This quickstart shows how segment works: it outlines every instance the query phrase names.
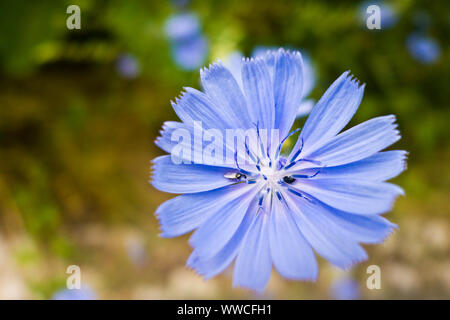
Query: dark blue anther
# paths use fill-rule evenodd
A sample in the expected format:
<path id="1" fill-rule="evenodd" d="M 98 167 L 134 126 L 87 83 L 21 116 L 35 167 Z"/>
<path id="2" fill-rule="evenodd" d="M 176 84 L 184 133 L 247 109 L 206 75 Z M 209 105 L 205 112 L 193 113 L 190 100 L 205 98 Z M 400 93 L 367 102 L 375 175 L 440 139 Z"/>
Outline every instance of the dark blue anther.
<path id="1" fill-rule="evenodd" d="M 304 142 L 302 137 L 301 139 L 301 146 L 294 155 L 291 160 L 291 163 L 295 161 L 302 151 L 303 150 Z"/>
<path id="2" fill-rule="evenodd" d="M 286 170 L 290 168 L 296 164 L 298 162 L 292 162 L 290 163 L 286 166 L 283 168 Z"/>
<path id="3" fill-rule="evenodd" d="M 308 202 L 312 202 L 312 200 L 308 198 L 299 192 L 297 192 L 297 191 L 290 188 L 287 188 L 287 190 L 295 195 L 300 197 L 304 199 L 310 201 Z"/>
<path id="4" fill-rule="evenodd" d="M 300 197 L 305 198 L 301 193 L 297 192 L 297 191 L 290 188 L 287 188 L 287 190 L 295 195 L 299 196 Z"/>
<path id="5" fill-rule="evenodd" d="M 275 192 L 277 196 L 280 201 L 284 200 L 281 195 L 279 191 L 277 191 Z"/>
<path id="6" fill-rule="evenodd" d="M 262 192 L 259 198 L 258 205 L 260 207 L 262 207 L 262 204 L 264 199 L 264 195 Z"/>
<path id="7" fill-rule="evenodd" d="M 306 175 L 298 174 L 290 175 L 294 178 L 312 178 L 316 176 L 320 173 L 321 169 L 322 168 L 318 168 L 318 169 L 315 173 L 311 175 Z"/>

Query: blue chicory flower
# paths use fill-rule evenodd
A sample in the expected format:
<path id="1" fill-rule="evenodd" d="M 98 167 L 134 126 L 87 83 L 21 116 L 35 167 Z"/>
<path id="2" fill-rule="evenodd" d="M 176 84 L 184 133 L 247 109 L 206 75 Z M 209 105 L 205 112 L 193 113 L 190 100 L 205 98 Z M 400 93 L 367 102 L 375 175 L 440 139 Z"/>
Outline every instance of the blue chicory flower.
<path id="1" fill-rule="evenodd" d="M 439 59 L 441 52 L 439 44 L 436 41 L 429 37 L 418 33 L 413 33 L 407 38 L 406 42 L 408 50 L 411 56 L 418 61 L 424 64 L 430 64 L 435 62 Z"/>
<path id="2" fill-rule="evenodd" d="M 65 289 L 58 291 L 53 295 L 52 300 L 96 300 L 97 296 L 95 292 L 89 287 L 83 287 L 79 289 Z"/>
<path id="3" fill-rule="evenodd" d="M 126 244 L 126 250 L 129 258 L 132 263 L 137 267 L 144 267 L 148 262 L 148 257 L 146 249 L 142 240 L 138 238 L 129 238 Z"/>
<path id="4" fill-rule="evenodd" d="M 381 26 L 380 24 L 381 29 L 389 29 L 396 25 L 398 18 L 397 13 L 390 3 L 385 1 L 373 0 L 364 1 L 360 6 L 359 13 L 361 22 L 365 25 L 368 17 L 367 8 L 372 5 L 377 5 L 380 9 L 380 18 Z"/>
<path id="5" fill-rule="evenodd" d="M 220 61 L 201 70 L 201 79 L 204 92 L 189 88 L 172 104 L 181 122 L 167 121 L 155 143 L 170 154 L 153 159 L 153 186 L 162 191 L 182 194 L 162 204 L 156 212 L 160 222 L 163 237 L 176 237 L 194 230 L 189 242 L 194 249 L 186 264 L 208 279 L 222 272 L 235 260 L 233 284 L 260 291 L 264 289 L 270 277 L 273 266 L 284 277 L 295 280 L 315 280 L 319 273 L 314 251 L 338 267 L 346 269 L 368 258 L 360 243 L 380 243 L 397 227 L 380 215 L 391 210 L 395 198 L 404 193 L 400 187 L 384 181 L 396 176 L 405 169 L 406 151 L 381 151 L 400 139 L 393 115 L 377 117 L 340 133 L 354 115 L 362 99 L 364 88 L 346 71 L 329 88 L 314 107 L 289 154 L 285 156 L 280 152 L 286 139 L 298 130 L 290 132 L 302 98 L 303 74 L 301 53 L 280 50 L 255 58 L 241 60 L 241 86 L 230 71 Z M 229 129 L 246 130 L 257 128 L 257 143 L 238 149 L 233 141 L 225 141 L 224 148 L 234 153 L 234 161 L 211 164 L 195 161 L 191 163 L 191 155 L 201 158 L 203 144 L 191 146 L 188 140 L 179 142 L 174 137 L 177 130 L 185 130 L 195 137 L 199 135 L 198 122 L 202 122 L 201 135 L 212 129 L 223 133 Z M 182 153 L 183 163 L 174 162 L 173 157 L 180 145 L 188 145 L 190 152 Z M 279 138 L 262 141 L 262 129 L 277 130 Z M 243 164 L 241 158 L 252 158 Z"/>
<path id="6" fill-rule="evenodd" d="M 140 71 L 139 64 L 135 56 L 130 54 L 123 54 L 118 57 L 116 61 L 116 69 L 119 75 L 125 78 L 131 79 L 136 78 L 139 74 Z"/>
<path id="7" fill-rule="evenodd" d="M 200 22 L 197 16 L 193 13 L 186 12 L 173 15 L 168 18 L 165 25 L 165 32 L 171 43 L 171 51 L 173 59 L 179 67 L 185 70 L 193 70 L 202 66 L 207 58 L 208 50 L 208 42 L 205 36 L 201 32 Z"/>
<path id="8" fill-rule="evenodd" d="M 360 299 L 360 288 L 358 282 L 353 279 L 349 277 L 344 277 L 336 280 L 331 287 L 330 292 L 331 298 L 337 300 L 355 300 Z"/>
<path id="9" fill-rule="evenodd" d="M 187 12 L 185 13 L 181 13 L 170 16 L 166 21 L 165 26 L 165 32 L 169 39 L 175 41 L 188 39 L 200 33 L 200 23 L 197 15 Z"/>
<path id="10" fill-rule="evenodd" d="M 208 43 L 205 37 L 200 35 L 187 41 L 176 42 L 172 44 L 172 56 L 176 64 L 180 67 L 185 70 L 193 70 L 198 68 L 203 65 L 207 57 L 208 51 Z"/>

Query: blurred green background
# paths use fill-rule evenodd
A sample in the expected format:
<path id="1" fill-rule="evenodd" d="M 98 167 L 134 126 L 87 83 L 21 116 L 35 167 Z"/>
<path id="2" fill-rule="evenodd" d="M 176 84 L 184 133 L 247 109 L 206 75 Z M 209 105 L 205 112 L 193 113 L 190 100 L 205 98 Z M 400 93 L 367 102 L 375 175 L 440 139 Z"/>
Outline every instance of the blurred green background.
<path id="1" fill-rule="evenodd" d="M 297 299 L 331 298 L 329 289 L 337 279 L 350 276 L 358 281 L 363 299 L 420 298 L 450 298 L 450 229 L 449 60 L 450 18 L 449 1 L 388 1 L 397 16 L 395 26 L 369 31 L 361 20 L 361 3 L 356 1 L 266 1 L 256 0 L 200 1 L 108 1 L 104 0 L 34 1 L 0 1 L 0 299 L 46 299 L 65 286 L 67 266 L 74 264 L 81 267 L 82 282 L 93 289 L 99 298 L 150 299 L 165 298 L 274 298 Z M 187 235 L 176 239 L 161 239 L 154 212 L 158 205 L 172 196 L 157 191 L 149 184 L 150 160 L 164 153 L 153 144 L 163 122 L 177 119 L 169 104 L 185 86 L 199 87 L 199 70 L 185 71 L 177 66 L 171 55 L 171 43 L 165 35 L 164 26 L 168 17 L 179 12 L 192 12 L 198 16 L 202 33 L 209 43 L 205 65 L 236 50 L 248 55 L 258 46 L 299 48 L 309 54 L 317 73 L 317 83 L 311 95 L 316 100 L 342 72 L 348 69 L 366 85 L 366 93 L 352 125 L 380 115 L 396 113 L 403 139 L 393 147 L 409 151 L 408 170 L 394 180 L 407 191 L 387 217 L 401 227 L 383 245 L 366 246 L 370 259 L 344 274 L 320 259 L 320 276 L 316 283 L 289 282 L 274 273 L 266 291 L 261 296 L 231 286 L 231 271 L 205 282 L 184 264 L 190 252 Z M 406 38 L 417 30 L 432 38 L 440 45 L 440 56 L 432 63 L 420 63 L 408 51 Z M 368 290 L 366 268 L 373 263 L 381 267 L 382 290 Z M 81 9 L 81 30 L 68 30 L 66 7 L 76 3 Z M 124 55 L 131 56 L 136 70 L 131 77 L 121 74 L 117 59 Z"/>

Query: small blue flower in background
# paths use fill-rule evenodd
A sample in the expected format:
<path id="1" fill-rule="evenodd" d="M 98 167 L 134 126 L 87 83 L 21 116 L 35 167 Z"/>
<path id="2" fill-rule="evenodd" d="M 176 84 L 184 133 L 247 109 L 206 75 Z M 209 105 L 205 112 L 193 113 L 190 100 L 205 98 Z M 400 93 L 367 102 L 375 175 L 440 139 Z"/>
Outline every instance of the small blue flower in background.
<path id="1" fill-rule="evenodd" d="M 384 181 L 399 175 L 405 168 L 406 151 L 381 151 L 400 139 L 393 115 L 377 117 L 342 132 L 359 107 L 365 89 L 348 72 L 344 72 L 328 89 L 312 110 L 304 125 L 292 150 L 286 155 L 279 153 L 285 140 L 298 130 L 291 131 L 302 97 L 304 79 L 301 54 L 280 49 L 258 57 L 241 61 L 241 80 L 236 79 L 222 63 L 215 63 L 201 70 L 202 92 L 188 87 L 172 106 L 182 122 L 169 121 L 165 123 L 156 144 L 168 153 L 172 153 L 177 145 L 170 137 L 176 129 L 183 129 L 194 135 L 195 121 L 201 121 L 204 130 L 213 128 L 221 132 L 231 129 L 256 129 L 260 138 L 260 129 L 276 129 L 279 133 L 279 140 L 264 144 L 263 140 L 242 150 L 226 143 L 224 148 L 233 150 L 235 162 L 210 165 L 200 163 L 188 164 L 174 164 L 170 154 L 153 159 L 153 186 L 162 191 L 182 194 L 162 204 L 155 212 L 160 222 L 163 237 L 175 237 L 195 230 L 188 242 L 194 249 L 186 264 L 208 279 L 222 272 L 235 260 L 233 284 L 259 291 L 264 289 L 271 275 L 273 265 L 284 278 L 295 280 L 315 280 L 319 276 L 315 252 L 344 270 L 368 258 L 360 243 L 381 243 L 397 227 L 380 215 L 391 210 L 396 197 L 404 193 L 400 187 Z M 241 162 L 248 155 L 251 159 L 250 163 Z M 194 147 L 193 153 L 202 152 Z"/>
<path id="2" fill-rule="evenodd" d="M 366 20 L 368 17 L 367 8 L 371 5 L 376 5 L 380 7 L 381 25 L 381 29 L 387 29 L 391 28 L 397 24 L 398 18 L 397 14 L 394 8 L 388 2 L 376 0 L 375 1 L 369 0 L 365 1 L 360 5 L 359 12 L 360 19 L 364 26 L 366 25 Z"/>
<path id="3" fill-rule="evenodd" d="M 172 55 L 175 62 L 178 66 L 185 70 L 193 70 L 198 68 L 203 65 L 207 57 L 208 47 L 208 43 L 205 37 L 201 36 L 198 36 L 186 42 L 174 43 L 172 46 Z"/>
<path id="4" fill-rule="evenodd" d="M 139 64 L 135 56 L 130 54 L 122 54 L 117 58 L 116 63 L 116 69 L 119 75 L 125 78 L 131 79 L 135 78 L 139 75 L 140 71 Z"/>
<path id="5" fill-rule="evenodd" d="M 129 258 L 132 263 L 137 267 L 142 267 L 146 266 L 148 262 L 148 258 L 147 251 L 144 244 L 142 240 L 138 238 L 132 237 L 127 240 L 126 245 L 126 250 Z"/>
<path id="6" fill-rule="evenodd" d="M 353 279 L 349 277 L 343 277 L 336 280 L 333 284 L 330 289 L 330 295 L 332 299 L 339 300 L 356 300 L 360 299 L 360 287 L 358 282 Z"/>
<path id="7" fill-rule="evenodd" d="M 166 21 L 165 28 L 166 35 L 173 41 L 184 40 L 194 37 L 200 33 L 200 23 L 198 18 L 195 14 L 191 13 L 181 13 L 169 17 Z"/>
<path id="8" fill-rule="evenodd" d="M 412 57 L 416 60 L 424 64 L 431 64 L 435 62 L 440 58 L 441 50 L 439 45 L 436 41 L 429 37 L 425 35 L 418 33 L 413 33 L 407 38 L 406 43 L 409 52 Z"/>
<path id="9" fill-rule="evenodd" d="M 207 58 L 208 50 L 208 42 L 204 35 L 202 35 L 200 23 L 198 17 L 192 13 L 181 13 L 172 16 L 167 19 L 165 26 L 165 32 L 171 43 L 171 54 L 176 64 L 181 68 L 185 70 L 193 70 L 202 66 Z"/>
<path id="10" fill-rule="evenodd" d="M 52 300 L 96 300 L 97 296 L 95 292 L 89 287 L 82 287 L 84 288 L 76 289 L 63 289 L 59 291 L 58 291 L 53 295 Z"/>

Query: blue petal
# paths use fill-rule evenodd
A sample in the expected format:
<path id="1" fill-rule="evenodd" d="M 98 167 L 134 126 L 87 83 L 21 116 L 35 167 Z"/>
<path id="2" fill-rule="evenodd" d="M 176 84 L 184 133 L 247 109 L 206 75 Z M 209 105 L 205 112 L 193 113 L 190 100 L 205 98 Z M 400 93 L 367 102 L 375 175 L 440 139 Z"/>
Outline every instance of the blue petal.
<path id="1" fill-rule="evenodd" d="M 337 178 L 344 179 L 358 179 L 374 181 L 384 181 L 395 177 L 405 170 L 406 166 L 406 158 L 407 152 L 405 151 L 395 150 L 393 151 L 379 152 L 367 158 L 343 165 L 331 167 L 327 167 L 320 169 L 319 174 L 312 179 L 332 178 L 335 179 Z M 309 169 L 306 173 L 314 174 L 317 169 Z"/>
<path id="2" fill-rule="evenodd" d="M 262 291 L 265 287 L 270 277 L 272 268 L 272 261 L 270 255 L 270 247 L 268 233 L 269 221 L 269 217 L 266 213 L 255 214 L 254 220 L 247 233 L 240 249 L 236 262 L 234 271 L 233 282 L 233 286 L 241 286 L 258 291 Z"/>
<path id="3" fill-rule="evenodd" d="M 193 234 L 189 240 L 190 245 L 194 248 L 198 255 L 203 259 L 213 258 L 231 239 L 241 224 L 247 210 L 257 191 L 250 186 L 251 191 L 243 192 L 241 190 L 241 195 L 231 200 L 219 209 L 215 209 L 215 213 L 210 216 Z"/>
<path id="4" fill-rule="evenodd" d="M 171 153 L 173 147 L 177 145 L 177 141 L 171 141 L 171 137 L 173 132 L 178 129 L 192 130 L 191 129 L 191 128 L 186 125 L 186 124 L 174 121 L 167 121 L 163 123 L 162 130 L 160 130 L 160 133 L 162 135 L 155 140 L 155 144 L 163 150 L 169 153 Z"/>
<path id="5" fill-rule="evenodd" d="M 303 83 L 302 70 L 302 59 L 299 52 L 291 53 L 280 49 L 275 56 L 275 64 L 273 80 L 273 88 L 275 103 L 275 128 L 279 129 L 281 138 L 285 137 L 289 132 L 296 117 L 302 98 L 302 87 Z"/>
<path id="6" fill-rule="evenodd" d="M 274 77 L 274 71 L 276 62 L 276 58 L 279 51 L 281 52 L 285 50 L 281 49 L 271 48 L 273 49 L 267 48 L 255 48 L 253 51 L 251 56 L 254 58 L 258 58 L 263 59 L 270 74 L 272 81 Z"/>
<path id="7" fill-rule="evenodd" d="M 218 113 L 222 119 L 224 119 L 228 126 L 227 128 L 236 128 L 245 129 L 251 127 L 251 119 L 247 110 L 248 110 L 245 98 L 238 83 L 229 70 L 220 63 L 214 63 L 207 69 L 202 69 L 200 73 L 201 77 L 202 85 L 206 94 L 209 98 L 214 103 L 214 107 L 213 111 Z"/>
<path id="8" fill-rule="evenodd" d="M 273 86 L 269 72 L 263 59 L 257 58 L 255 59 L 247 59 L 242 62 L 242 78 L 244 90 L 251 119 L 253 123 L 258 123 L 260 128 L 268 130 L 274 128 L 275 116 Z"/>
<path id="9" fill-rule="evenodd" d="M 157 158 L 153 160 L 154 164 L 154 174 L 152 182 L 153 186 L 161 191 L 173 193 L 191 193 L 202 192 L 211 190 L 235 183 L 233 180 L 225 178 L 224 176 L 227 172 L 231 172 L 229 168 L 202 165 L 192 164 L 174 164 L 170 156 L 165 155 Z"/>
<path id="10" fill-rule="evenodd" d="M 329 206 L 315 199 L 310 199 L 311 205 L 314 205 L 314 209 L 315 215 L 319 216 L 322 221 L 327 221 L 327 225 L 338 233 L 340 238 L 344 238 L 352 241 L 364 243 L 380 243 L 388 237 L 397 226 L 381 216 L 377 215 L 372 215 L 366 216 L 344 212 Z"/>
<path id="11" fill-rule="evenodd" d="M 307 152 L 313 145 L 319 145 L 334 136 L 343 129 L 353 116 L 360 104 L 364 90 L 364 85 L 359 87 L 358 82 L 349 76 L 349 72 L 345 72 L 331 85 L 314 107 L 306 122 L 297 142 L 293 149 L 294 154 L 303 144 L 303 152 Z"/>
<path id="12" fill-rule="evenodd" d="M 399 195 L 403 194 L 403 190 L 397 186 L 389 183 L 363 180 L 337 179 L 306 179 L 301 183 L 297 183 L 291 187 L 304 192 L 335 208 L 348 212 L 359 214 L 380 214 L 391 210 L 395 199 Z"/>
<path id="13" fill-rule="evenodd" d="M 299 197 L 293 198 L 289 194 L 286 199 L 293 213 L 292 215 L 298 227 L 304 236 L 314 249 L 322 256 L 333 264 L 341 268 L 347 269 L 357 263 L 367 259 L 367 255 L 361 246 L 355 241 L 342 236 L 341 232 L 332 225 L 329 220 L 318 214 L 320 207 L 310 201 Z"/>
<path id="14" fill-rule="evenodd" d="M 231 239 L 224 248 L 219 251 L 214 257 L 208 259 L 204 259 L 194 250 L 187 262 L 187 265 L 197 271 L 199 274 L 204 275 L 205 279 L 210 278 L 222 272 L 225 268 L 229 266 L 237 254 L 243 239 L 247 232 L 251 222 L 257 209 L 256 205 L 258 201 L 254 201 L 250 206 L 239 227 Z"/>
<path id="15" fill-rule="evenodd" d="M 174 155 L 177 161 L 189 164 L 195 162 L 206 163 L 203 160 L 204 149 L 206 145 L 202 138 L 202 143 L 195 143 L 194 139 L 196 138 L 194 132 L 193 126 L 188 124 L 171 121 L 164 122 L 163 128 L 160 132 L 161 136 L 156 139 L 155 144 L 164 150 L 170 153 L 174 152 Z M 219 165 L 225 167 L 235 167 L 232 163 L 228 164 L 223 161 L 219 163 L 214 163 L 214 165 Z M 178 147 L 176 153 L 174 149 L 176 146 Z M 202 130 L 198 130 L 203 136 Z M 184 151 L 180 154 L 180 150 Z"/>
<path id="16" fill-rule="evenodd" d="M 348 213 L 336 209 L 328 206 L 322 203 L 324 210 L 320 212 L 324 215 L 324 218 L 330 219 L 330 224 L 334 224 L 337 229 L 339 229 L 343 236 L 350 238 L 358 242 L 371 244 L 383 242 L 393 231 L 397 226 L 381 216 L 375 215 L 366 216 Z"/>
<path id="17" fill-rule="evenodd" d="M 232 158 L 237 148 L 233 145 L 234 141 L 229 142 L 226 138 L 226 133 L 222 135 L 224 142 L 222 153 L 222 159 L 215 159 L 214 155 L 211 159 L 206 150 L 209 145 L 215 143 L 202 138 L 200 143 L 196 143 L 194 133 L 195 131 L 193 125 L 172 121 L 168 121 L 164 123 L 163 128 L 160 132 L 161 136 L 156 139 L 155 144 L 166 152 L 171 153 L 173 150 L 177 161 L 189 164 L 194 162 L 206 165 L 211 165 L 236 169 L 235 161 L 228 161 L 230 157 Z M 245 154 L 244 152 L 238 152 L 237 155 L 238 161 L 241 167 L 246 170 L 256 169 L 246 161 Z M 204 136 L 206 131 L 198 129 L 198 136 Z M 174 134 L 178 131 L 183 134 L 181 138 Z M 180 149 L 187 151 L 180 154 Z M 177 146 L 177 152 L 174 151 L 174 146 Z M 188 137 L 185 139 L 184 135 L 185 133 Z M 177 158 L 181 156 L 181 160 Z"/>
<path id="18" fill-rule="evenodd" d="M 224 66 L 228 69 L 235 79 L 241 89 L 243 90 L 241 71 L 241 67 L 243 56 L 241 52 L 237 51 L 233 51 L 233 52 L 229 54 L 223 62 Z"/>
<path id="19" fill-rule="evenodd" d="M 303 153 L 305 158 L 317 160 L 328 166 L 335 166 L 345 164 L 363 159 L 370 156 L 383 149 L 389 146 L 400 139 L 399 131 L 395 129 L 397 125 L 395 123 L 395 115 L 374 118 L 362 123 L 336 136 L 319 148 L 311 152 L 307 152 Z"/>
<path id="20" fill-rule="evenodd" d="M 205 192 L 192 194 L 186 194 L 176 197 L 165 202 L 157 209 L 156 214 L 159 218 L 162 232 L 161 236 L 166 237 L 175 237 L 191 231 L 198 227 L 207 220 L 210 216 L 221 212 L 222 208 L 237 197 L 251 188 L 251 185 L 238 185 L 228 186 L 223 188 Z"/>
<path id="21" fill-rule="evenodd" d="M 202 126 L 206 129 L 223 129 L 232 128 L 233 119 L 227 111 L 215 102 L 210 99 L 206 94 L 195 89 L 186 87 L 185 91 L 179 99 L 176 99 L 176 103 L 172 103 L 173 108 L 181 120 L 186 124 L 190 124 L 194 121 L 202 121 Z"/>
<path id="22" fill-rule="evenodd" d="M 274 265 L 280 274 L 288 279 L 307 280 L 313 280 L 317 278 L 318 272 L 318 266 L 313 252 L 310 245 L 304 238 L 297 227 L 290 213 L 286 211 L 285 205 L 274 199 L 273 210 L 270 215 L 269 237 L 271 254 Z"/>

